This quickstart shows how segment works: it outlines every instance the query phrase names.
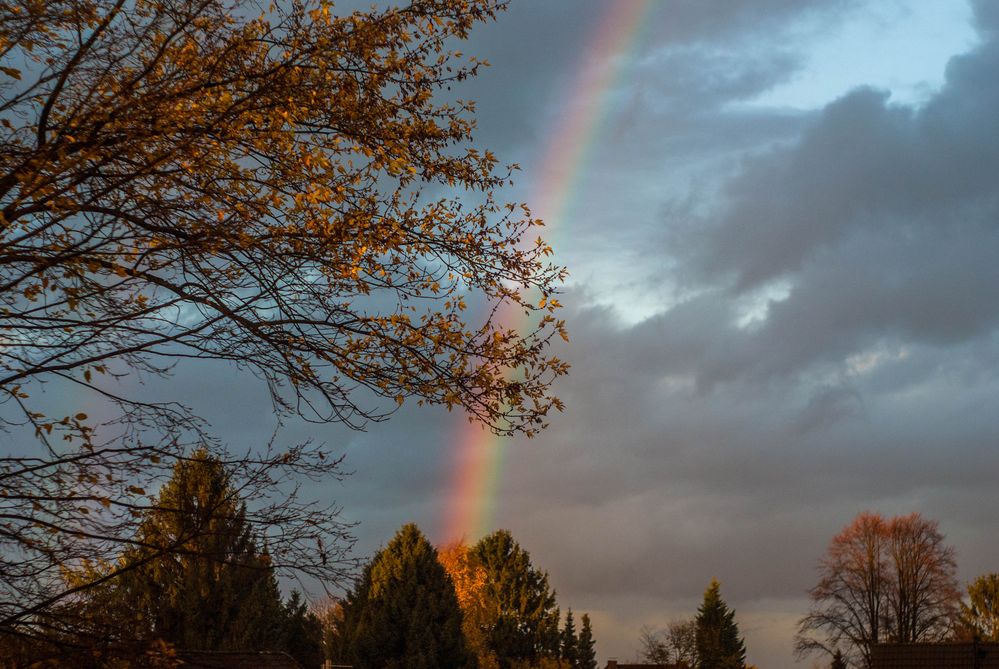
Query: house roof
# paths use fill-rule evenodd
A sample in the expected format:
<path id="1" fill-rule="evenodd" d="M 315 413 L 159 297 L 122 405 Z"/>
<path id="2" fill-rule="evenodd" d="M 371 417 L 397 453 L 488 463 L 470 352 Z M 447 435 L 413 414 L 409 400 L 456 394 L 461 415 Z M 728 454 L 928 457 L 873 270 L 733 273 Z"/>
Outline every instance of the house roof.
<path id="1" fill-rule="evenodd" d="M 871 647 L 872 669 L 999 669 L 999 643 L 948 642 L 944 643 L 880 644 Z M 975 658 L 976 650 L 978 654 L 977 664 Z"/>
<path id="2" fill-rule="evenodd" d="M 177 669 L 301 669 L 297 661 L 285 653 L 277 652 L 219 652 L 197 651 L 182 651 L 177 653 L 177 658 L 180 662 Z"/>

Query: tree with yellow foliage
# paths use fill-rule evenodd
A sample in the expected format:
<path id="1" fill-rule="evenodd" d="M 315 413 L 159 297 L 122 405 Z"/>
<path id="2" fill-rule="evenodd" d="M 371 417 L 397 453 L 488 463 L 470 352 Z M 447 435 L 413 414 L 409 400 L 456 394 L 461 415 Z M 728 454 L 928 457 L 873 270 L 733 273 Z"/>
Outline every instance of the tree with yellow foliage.
<path id="1" fill-rule="evenodd" d="M 534 567 L 527 552 L 520 547 L 508 530 L 497 530 L 470 547 L 462 542 L 446 547 L 439 552 L 439 560 L 452 579 L 464 617 L 463 632 L 469 647 L 476 655 L 481 669 L 574 669 L 575 660 L 563 658 L 562 647 L 563 636 L 559 629 L 559 613 L 555 593 L 549 586 L 547 573 Z M 573 644 L 578 641 L 573 629 Z"/>
<path id="2" fill-rule="evenodd" d="M 493 599 L 489 597 L 487 572 L 483 566 L 474 560 L 469 546 L 462 541 L 438 549 L 438 559 L 452 580 L 463 615 L 462 630 L 469 648 L 476 656 L 479 669 L 498 669 L 499 663 L 495 653 L 488 645 L 488 631 L 494 627 L 498 618 L 498 610 Z"/>
<path id="3" fill-rule="evenodd" d="M 13 435 L 37 438 L 0 457 L 0 511 L 10 520 L 0 539 L 0 633 L 22 634 L 39 613 L 74 595 L 60 576 L 66 566 L 119 553 L 158 485 L 193 445 L 213 442 L 182 396 L 153 402 L 123 380 L 168 374 L 176 363 L 219 361 L 249 371 L 267 385 L 277 414 L 357 426 L 386 417 L 407 398 L 463 410 L 498 433 L 535 435 L 558 402 L 549 385 L 567 369 L 547 348 L 553 337 L 566 337 L 556 296 L 565 271 L 550 261 L 551 250 L 534 232 L 540 224 L 526 207 L 497 199 L 511 172 L 489 151 L 473 146 L 473 103 L 441 99 L 438 93 L 475 74 L 481 63 L 450 49 L 479 22 L 493 19 L 504 0 L 421 0 L 339 17 L 328 0 L 289 0 L 260 10 L 229 0 L 13 0 L 0 7 L 0 421 Z M 335 579 L 340 567 L 331 543 L 344 540 L 334 516 L 279 495 L 276 483 L 337 474 L 337 463 L 321 450 L 307 445 L 218 455 L 262 509 L 257 530 L 280 521 L 286 551 L 271 551 L 275 566 Z M 112 417 L 104 425 L 51 399 L 70 394 Z M 528 327 L 516 330 L 499 317 L 512 311 Z"/>
<path id="4" fill-rule="evenodd" d="M 999 641 L 999 573 L 991 573 L 978 576 L 967 586 L 968 602 L 961 601 L 960 610 L 956 631 L 959 638 L 977 639 L 981 641 L 994 642 Z"/>

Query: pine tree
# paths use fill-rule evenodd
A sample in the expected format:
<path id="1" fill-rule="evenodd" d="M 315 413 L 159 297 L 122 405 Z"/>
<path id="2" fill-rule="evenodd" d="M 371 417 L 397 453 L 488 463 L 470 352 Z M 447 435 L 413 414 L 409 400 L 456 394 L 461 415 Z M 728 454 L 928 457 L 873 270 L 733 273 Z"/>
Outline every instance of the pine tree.
<path id="1" fill-rule="evenodd" d="M 565 623 L 560 636 L 560 657 L 567 662 L 569 666 L 573 669 L 577 668 L 578 658 L 578 642 L 571 607 L 567 612 Z"/>
<path id="2" fill-rule="evenodd" d="M 184 650 L 273 650 L 281 647 L 282 606 L 279 590 L 266 553 L 259 550 L 246 519 L 246 510 L 220 461 L 201 450 L 175 466 L 171 479 L 162 487 L 156 503 L 141 521 L 136 547 L 125 552 L 121 562 L 137 566 L 123 575 L 114 592 L 135 618 L 134 636 L 165 640 Z"/>
<path id="3" fill-rule="evenodd" d="M 387 546 L 375 555 L 344 604 L 342 641 L 349 662 L 357 669 L 456 669 L 474 665 L 473 656 L 468 653 L 461 629 L 462 615 L 452 582 L 438 561 L 436 551 L 414 524 L 404 525 Z"/>
<path id="4" fill-rule="evenodd" d="M 319 618 L 309 610 L 308 604 L 296 589 L 284 605 L 281 638 L 281 648 L 295 659 L 303 669 L 319 669 L 323 662 L 324 657 L 322 643 L 322 628 Z"/>
<path id="5" fill-rule="evenodd" d="M 714 578 L 705 592 L 703 601 L 696 618 L 696 638 L 699 661 L 699 669 L 742 669 L 745 665 L 745 646 L 734 619 L 734 614 L 720 597 L 718 581 Z"/>
<path id="6" fill-rule="evenodd" d="M 837 648 L 834 653 L 830 669 L 847 669 L 847 664 L 843 655 L 841 651 Z"/>
<path id="7" fill-rule="evenodd" d="M 533 567 L 528 553 L 521 548 L 507 530 L 499 530 L 480 540 L 473 549 L 474 559 L 485 569 L 487 577 L 486 593 L 496 611 L 496 623 L 489 633 L 488 645 L 497 656 L 501 669 L 508 669 L 515 664 L 538 664 L 542 658 L 556 658 L 559 653 L 559 617 L 554 591 L 550 589 L 547 574 Z"/>
<path id="8" fill-rule="evenodd" d="M 597 669 L 597 663 L 595 655 L 595 642 L 593 637 L 590 618 L 587 613 L 582 615 L 581 622 L 581 628 L 578 640 L 577 649 L 577 660 L 576 669 Z"/>

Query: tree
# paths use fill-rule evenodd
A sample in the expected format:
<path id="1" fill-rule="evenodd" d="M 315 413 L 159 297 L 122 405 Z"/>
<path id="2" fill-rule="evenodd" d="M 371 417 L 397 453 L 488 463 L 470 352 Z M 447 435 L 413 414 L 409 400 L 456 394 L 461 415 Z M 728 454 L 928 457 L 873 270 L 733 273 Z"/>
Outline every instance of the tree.
<path id="1" fill-rule="evenodd" d="M 498 669 L 499 662 L 495 652 L 490 648 L 488 634 L 495 626 L 498 616 L 498 608 L 488 594 L 488 576 L 485 568 L 475 560 L 470 547 L 463 542 L 458 542 L 438 550 L 438 558 L 452 580 L 463 615 L 462 629 L 469 648 L 476 656 L 478 669 Z"/>
<path id="2" fill-rule="evenodd" d="M 129 549 L 121 559 L 123 576 L 114 584 L 115 596 L 120 597 L 139 625 L 138 636 L 163 639 L 185 650 L 272 650 L 279 647 L 283 614 L 280 594 L 266 553 L 259 549 L 246 518 L 247 511 L 220 461 L 199 450 L 187 461 L 177 463 L 172 478 L 161 488 L 154 509 L 145 513 L 134 548 Z"/>
<path id="3" fill-rule="evenodd" d="M 994 642 L 999 641 L 999 573 L 990 573 L 979 576 L 967 586 L 968 601 L 960 603 L 959 635 L 968 638 Z"/>
<path id="4" fill-rule="evenodd" d="M 640 631 L 639 641 L 641 648 L 639 652 L 642 659 L 651 664 L 668 664 L 672 662 L 672 654 L 666 642 L 664 631 L 655 629 L 646 625 Z"/>
<path id="5" fill-rule="evenodd" d="M 64 566 L 113 559 L 136 530 L 133 512 L 150 506 L 142 491 L 155 489 L 196 442 L 213 444 L 203 422 L 177 396 L 155 403 L 121 380 L 169 374 L 174 365 L 217 361 L 250 371 L 269 388 L 276 413 L 355 426 L 385 417 L 406 398 L 461 409 L 499 433 L 536 433 L 557 401 L 548 388 L 567 366 L 550 354 L 549 341 L 565 333 L 555 296 L 565 270 L 552 264 L 529 211 L 497 199 L 509 176 L 490 151 L 473 146 L 473 105 L 441 99 L 437 93 L 476 73 L 479 63 L 448 50 L 478 22 L 492 19 L 504 0 L 423 0 L 337 17 L 326 0 L 280 3 L 257 16 L 230 0 L 17 0 L 0 8 L 0 328 L 0 422 L 21 446 L 0 458 L 3 515 L 11 522 L 0 538 L 0 634 L 31 634 L 36 614 L 74 597 L 59 577 Z M 271 551 L 276 569 L 305 569 L 326 581 L 342 578 L 332 543 L 343 539 L 340 527 L 279 498 L 268 521 L 302 527 L 284 551 Z M 321 448 L 252 450 L 238 459 L 259 493 L 281 498 L 281 480 L 336 475 L 336 465 Z M 99 420 L 50 401 L 70 392 L 105 416 Z M 511 328 L 500 316 L 513 310 L 532 314 L 527 328 Z"/>
<path id="6" fill-rule="evenodd" d="M 321 642 L 324 659 L 335 665 L 341 665 L 346 663 L 346 652 L 343 641 L 344 621 L 344 612 L 343 601 L 337 598 L 329 597 L 314 607 L 314 612 L 319 621 L 321 632 Z"/>
<path id="7" fill-rule="evenodd" d="M 437 552 L 414 524 L 404 525 L 387 546 L 375 555 L 344 604 L 342 641 L 350 664 L 359 669 L 403 669 L 411 667 L 425 669 L 454 669 L 474 665 L 474 656 L 468 652 L 462 632 L 462 615 L 453 584 L 438 560 Z"/>
<path id="8" fill-rule="evenodd" d="M 698 661 L 696 635 L 696 622 L 692 620 L 681 620 L 671 622 L 666 628 L 666 635 L 669 646 L 672 650 L 675 663 L 680 666 L 697 667 Z"/>
<path id="9" fill-rule="evenodd" d="M 699 669 L 742 669 L 745 665 L 745 646 L 734 619 L 734 614 L 720 597 L 719 582 L 714 578 L 704 594 L 704 599 L 695 619 L 697 656 Z"/>
<path id="10" fill-rule="evenodd" d="M 508 669 L 518 663 L 537 664 L 544 658 L 557 658 L 559 651 L 559 615 L 554 591 L 550 590 L 547 574 L 533 567 L 528 553 L 522 549 L 507 530 L 499 530 L 479 540 L 473 549 L 473 557 L 486 571 L 486 596 L 495 608 L 496 614 L 495 624 L 488 632 L 488 645 L 496 655 L 501 669 Z"/>
<path id="11" fill-rule="evenodd" d="M 30 496 L 48 496 L 26 516 L 17 515 L 26 502 L 23 496 L 7 503 L 0 498 L 0 507 L 13 518 L 8 532 L 0 537 L 0 637 L 33 638 L 43 643 L 64 642 L 72 636 L 91 636 L 93 619 L 74 614 L 80 600 L 96 601 L 99 596 L 88 591 L 114 589 L 115 582 L 147 563 L 179 563 L 197 557 L 192 551 L 214 550 L 211 541 L 182 533 L 151 535 L 152 523 L 163 521 L 161 496 L 127 481 L 129 469 L 143 469 L 147 485 L 162 487 L 160 480 L 207 457 L 224 470 L 229 485 L 249 507 L 241 507 L 239 521 L 248 535 L 266 541 L 269 570 L 308 574 L 330 584 L 341 581 L 353 564 L 346 556 L 352 541 L 349 525 L 339 522 L 336 509 L 300 500 L 297 490 L 288 485 L 295 478 L 334 474 L 338 464 L 324 456 L 310 462 L 305 447 L 230 455 L 223 449 L 210 456 L 206 448 L 187 455 L 165 451 L 109 447 L 93 450 L 93 461 L 87 447 L 75 462 L 51 468 L 33 457 L 38 469 L 25 479 L 12 474 L 6 491 L 13 496 L 20 486 L 31 484 Z M 187 508 L 178 506 L 171 515 L 181 528 Z M 14 547 L 28 541 L 29 548 L 18 552 Z M 57 457 L 73 462 L 72 452 Z M 202 556 L 210 562 L 218 558 L 211 553 Z M 31 529 L 19 524 L 33 518 Z M 186 528 L 196 531 L 198 524 Z"/>
<path id="12" fill-rule="evenodd" d="M 260 548 L 247 519 L 248 512 L 222 463 L 202 449 L 175 465 L 172 478 L 161 488 L 153 508 L 145 511 L 132 546 L 112 565 L 87 567 L 84 573 L 68 573 L 70 583 L 99 581 L 102 574 L 117 573 L 118 577 L 81 591 L 74 601 L 40 614 L 36 622 L 52 630 L 26 655 L 34 661 L 58 659 L 60 664 L 85 666 L 89 663 L 135 662 L 157 656 L 165 660 L 173 650 L 253 650 L 286 651 L 309 669 L 317 669 L 321 661 L 319 624 L 297 591 L 283 604 L 267 551 Z"/>
<path id="13" fill-rule="evenodd" d="M 944 536 L 938 531 L 938 522 L 925 519 L 917 512 L 906 516 L 894 517 L 887 523 L 889 572 L 892 576 L 887 592 L 889 619 L 887 631 L 889 641 L 905 643 L 943 640 L 951 634 L 956 618 L 960 594 L 957 586 L 955 552 L 953 548 L 944 544 Z"/>
<path id="14" fill-rule="evenodd" d="M 956 567 L 953 548 L 946 546 L 937 524 L 916 514 L 888 519 L 866 511 L 860 514 L 832 539 L 826 555 L 819 563 L 820 581 L 809 593 L 813 603 L 811 611 L 799 623 L 796 645 L 798 656 L 815 651 L 832 654 L 843 645 L 847 648 L 843 655 L 850 664 L 870 668 L 870 646 L 881 641 L 903 642 L 936 641 L 946 638 L 953 626 L 958 597 L 955 575 Z"/>
<path id="15" fill-rule="evenodd" d="M 640 634 L 641 654 L 644 659 L 650 663 L 692 668 L 697 666 L 696 622 L 692 620 L 676 620 L 669 623 L 666 628 L 659 630 L 648 627 L 643 627 Z"/>
<path id="16" fill-rule="evenodd" d="M 560 636 L 559 649 L 559 657 L 567 662 L 570 669 L 574 669 L 578 666 L 579 646 L 579 640 L 576 634 L 572 611 L 570 607 L 567 612 L 565 622 Z"/>
<path id="17" fill-rule="evenodd" d="M 320 669 L 324 659 L 323 636 L 322 624 L 318 616 L 310 610 L 308 604 L 296 589 L 283 606 L 279 647 L 293 657 L 303 669 Z"/>
<path id="18" fill-rule="evenodd" d="M 809 593 L 814 606 L 807 616 L 800 621 L 796 644 L 798 655 L 817 650 L 833 653 L 842 643 L 848 647 L 848 657 L 866 667 L 870 666 L 870 646 L 883 639 L 882 622 L 886 616 L 887 565 L 885 558 L 885 522 L 882 516 L 865 512 L 860 514 L 833 539 L 819 567 L 820 581 Z M 825 637 L 816 637 L 812 633 L 822 633 Z"/>
<path id="19" fill-rule="evenodd" d="M 597 669 L 597 663 L 595 653 L 595 642 L 592 631 L 591 622 L 588 614 L 584 613 L 581 619 L 581 628 L 578 643 L 578 659 L 576 665 L 577 669 Z"/>
<path id="20" fill-rule="evenodd" d="M 489 299 L 550 315 L 558 304 L 537 305 L 523 289 L 538 289 L 547 298 L 564 271 L 548 263 L 545 244 L 518 245 L 539 222 L 495 202 L 494 193 L 509 180 L 491 153 L 471 148 L 471 105 L 439 101 L 434 93 L 476 73 L 479 62 L 446 51 L 445 42 L 466 37 L 474 24 L 493 17 L 505 2 L 430 0 L 340 18 L 327 2 L 298 3 L 253 17 L 220 0 L 166 0 L 146 6 L 111 0 L 57 1 L 6 6 L 0 42 L 4 58 L 25 68 L 4 68 L 2 165 L 4 350 L 0 352 L 1 384 L 10 394 L 45 375 L 91 371 L 79 385 L 100 392 L 93 374 L 113 373 L 115 364 L 157 372 L 163 355 L 213 357 L 247 364 L 276 385 L 276 403 L 288 406 L 277 387 L 285 386 L 294 401 L 312 391 L 339 420 L 358 421 L 370 414 L 349 393 L 355 383 L 390 398 L 411 396 L 466 409 L 492 425 L 509 418 L 508 430 L 531 429 L 543 409 L 552 405 L 543 379 L 560 368 L 544 357 L 537 329 L 521 335 L 490 320 L 483 327 L 466 327 L 464 299 L 471 289 Z M 481 193 L 479 207 L 428 197 L 440 185 Z M 499 374 L 511 366 L 529 371 L 515 381 Z M 430 309 L 406 305 L 429 298 Z"/>
<path id="21" fill-rule="evenodd" d="M 161 640 L 183 650 L 261 650 L 286 652 L 307 669 L 317 669 L 322 662 L 320 623 L 298 591 L 293 591 L 287 602 L 282 602 L 268 551 L 260 549 L 247 520 L 247 510 L 222 463 L 203 450 L 175 466 L 173 476 L 161 490 L 154 509 L 146 512 L 140 527 L 139 546 L 128 550 L 121 560 L 122 577 L 110 582 L 109 597 L 101 597 L 100 604 L 115 603 L 118 627 L 132 625 L 131 635 L 123 640 Z M 160 548 L 165 544 L 173 547 L 168 555 Z"/>
<path id="22" fill-rule="evenodd" d="M 833 654 L 832 661 L 829 669 L 847 669 L 847 664 L 841 650 L 837 648 Z"/>

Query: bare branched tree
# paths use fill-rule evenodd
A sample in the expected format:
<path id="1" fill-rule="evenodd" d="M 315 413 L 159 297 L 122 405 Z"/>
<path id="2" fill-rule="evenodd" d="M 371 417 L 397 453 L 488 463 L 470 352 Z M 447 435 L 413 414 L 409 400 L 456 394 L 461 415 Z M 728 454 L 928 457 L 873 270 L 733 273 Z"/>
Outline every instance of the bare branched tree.
<path id="1" fill-rule="evenodd" d="M 819 563 L 820 581 L 809 593 L 813 603 L 811 611 L 799 622 L 796 649 L 799 656 L 814 652 L 823 652 L 833 657 L 839 649 L 847 649 L 844 656 L 851 666 L 870 668 L 871 645 L 884 642 L 939 641 L 951 634 L 959 600 L 953 547 L 946 546 L 936 522 L 925 519 L 917 513 L 885 520 L 881 515 L 866 512 L 860 514 L 832 539 L 826 555 Z"/>
<path id="2" fill-rule="evenodd" d="M 645 661 L 654 664 L 691 668 L 697 666 L 696 622 L 692 620 L 676 620 L 669 623 L 665 628 L 657 629 L 645 625 L 640 632 L 641 656 Z"/>
<path id="3" fill-rule="evenodd" d="M 938 523 L 924 518 L 917 512 L 906 516 L 892 518 L 888 523 L 888 557 L 891 581 L 887 591 L 889 625 L 886 631 L 890 642 L 940 641 L 952 634 L 959 610 L 960 594 L 956 577 L 955 549 L 945 544 L 943 535 L 938 531 Z"/>
<path id="4" fill-rule="evenodd" d="M 331 581 L 341 579 L 347 531 L 334 514 L 303 501 L 297 491 L 302 481 L 339 475 L 338 461 L 311 444 L 226 451 L 182 402 L 151 402 L 122 379 L 167 375 L 178 361 L 223 360 L 266 382 L 277 414 L 358 427 L 386 416 L 407 398 L 462 409 L 499 433 L 535 434 L 558 401 L 548 388 L 567 366 L 548 352 L 551 338 L 565 335 L 555 296 L 565 270 L 549 262 L 550 248 L 532 234 L 539 224 L 525 207 L 499 203 L 495 195 L 511 175 L 490 152 L 472 146 L 472 103 L 441 101 L 439 92 L 475 73 L 480 63 L 448 49 L 478 22 L 493 18 L 503 0 L 415 0 L 407 5 L 337 17 L 326 0 L 279 2 L 268 8 L 223 0 L 12 0 L 0 9 L 0 419 L 7 440 L 0 458 L 0 635 L 35 634 L 41 614 L 98 583 L 65 578 L 86 561 L 112 561 L 134 539 L 136 524 L 175 461 L 207 445 L 230 469 L 278 568 Z M 102 423 L 56 401 L 71 394 L 112 416 Z M 506 327 L 498 315 L 511 309 L 530 314 L 530 328 Z"/>

